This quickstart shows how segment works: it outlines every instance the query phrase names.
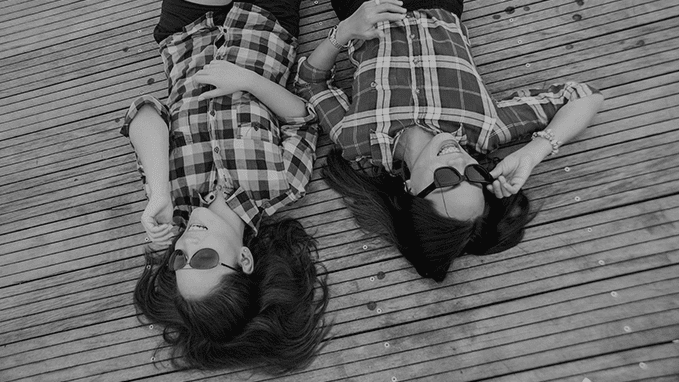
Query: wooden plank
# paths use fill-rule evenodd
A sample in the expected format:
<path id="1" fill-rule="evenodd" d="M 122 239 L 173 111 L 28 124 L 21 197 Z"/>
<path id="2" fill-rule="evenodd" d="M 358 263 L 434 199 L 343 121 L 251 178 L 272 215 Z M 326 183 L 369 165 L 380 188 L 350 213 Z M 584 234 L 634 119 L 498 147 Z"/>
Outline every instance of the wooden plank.
<path id="1" fill-rule="evenodd" d="M 491 380 L 497 382 L 523 380 L 558 381 L 576 381 L 580 382 L 587 378 L 593 381 L 639 381 L 651 378 L 655 381 L 661 381 L 660 377 L 672 377 L 668 380 L 675 380 L 679 370 L 679 352 L 676 345 L 670 342 L 663 344 L 598 356 L 551 366 L 547 368 L 539 368 L 531 371 L 495 377 Z M 575 370 L 578 375 L 572 375 Z M 643 362 L 646 360 L 654 360 L 649 362 Z M 642 360 L 635 363 L 634 360 Z"/>
<path id="2" fill-rule="evenodd" d="M 514 87 L 570 78 L 591 82 L 602 89 L 608 100 L 592 126 L 559 153 L 538 166 L 525 189 L 544 206 L 520 245 L 495 256 L 457 258 L 448 281 L 438 285 L 420 279 L 394 248 L 357 228 L 337 194 L 326 186 L 319 171 L 330 145 L 324 135 L 307 198 L 283 212 L 300 219 L 319 238 L 319 253 L 328 269 L 332 298 L 328 317 L 335 319 L 334 337 L 308 370 L 280 379 L 256 374 L 252 380 L 371 380 L 417 377 L 427 380 L 484 379 L 582 380 L 580 372 L 595 380 L 664 380 L 676 376 L 676 345 L 666 340 L 676 334 L 677 289 L 676 225 L 679 207 L 675 166 L 679 96 L 674 85 L 679 79 L 674 20 L 679 14 L 679 7 L 672 1 L 531 2 L 475 0 L 466 2 L 465 23 L 470 29 L 479 67 L 494 94 L 500 96 Z M 134 3 L 142 13 L 130 13 L 129 4 L 104 2 L 111 14 L 93 23 L 102 10 L 68 0 L 48 2 L 1 3 L 0 30 L 7 32 L 0 49 L 10 49 L 0 62 L 0 78 L 6 86 L 0 92 L 0 164 L 3 217 L 0 250 L 7 262 L 0 276 L 0 343 L 0 379 L 47 380 L 219 380 L 250 377 L 250 371 L 184 372 L 155 367 L 150 359 L 160 339 L 157 331 L 138 324 L 129 295 L 144 262 L 140 256 L 144 232 L 137 220 L 145 205 L 128 141 L 117 134 L 120 120 L 131 99 L 142 92 L 164 96 L 163 74 L 149 33 L 157 19 L 158 1 Z M 327 1 L 302 0 L 302 52 L 309 52 L 336 22 Z M 54 33 L 46 37 L 35 27 L 37 13 L 53 23 Z M 338 71 L 341 86 L 348 87 L 351 70 L 344 55 Z M 648 355 L 646 371 L 639 368 L 639 356 Z M 618 331 L 621 323 L 634 328 L 630 333 Z M 82 8 L 84 18 L 72 18 Z"/>
<path id="3" fill-rule="evenodd" d="M 133 19 L 137 15 L 147 18 L 157 17 L 158 3 L 137 5 L 137 2 L 130 2 L 133 6 L 122 6 L 114 13 L 106 10 L 90 12 L 83 22 L 74 23 L 69 20 L 62 20 L 60 25 L 55 26 L 57 29 L 47 38 L 41 34 L 37 34 L 32 30 L 25 31 L 25 33 L 15 33 L 3 40 L 3 44 L 0 47 L 0 52 L 9 56 L 27 52 L 30 48 L 37 49 L 66 40 L 81 38 L 85 37 L 92 33 L 111 28 L 115 28 L 115 24 L 120 24 L 119 20 Z"/>
<path id="4" fill-rule="evenodd" d="M 308 371 L 295 374 L 280 381 L 315 380 L 332 380 L 347 376 L 346 370 L 350 368 L 357 371 L 368 370 L 352 363 L 356 361 L 364 361 L 368 368 L 379 367 L 382 361 L 376 355 L 401 351 L 402 341 L 408 341 L 413 335 L 421 337 L 421 340 L 412 339 L 421 348 L 417 351 L 426 352 L 428 346 L 438 342 L 436 338 L 437 328 L 456 325 L 455 330 L 446 330 L 447 335 L 459 336 L 471 341 L 485 329 L 475 326 L 482 324 L 494 329 L 490 335 L 502 339 L 502 332 L 497 332 L 498 326 L 505 324 L 511 334 L 510 326 L 528 324 L 522 320 L 529 318 L 530 322 L 545 319 L 545 323 L 549 322 L 549 317 L 563 313 L 567 317 L 571 311 L 565 308 L 574 308 L 573 314 L 579 310 L 567 304 L 578 304 L 585 309 L 583 314 L 578 316 L 586 317 L 587 310 L 600 305 L 605 298 L 607 304 L 613 302 L 604 286 L 603 292 L 586 291 L 596 294 L 596 298 L 600 300 L 598 305 L 587 304 L 573 299 L 574 293 L 561 295 L 572 301 L 566 302 L 564 306 L 554 305 L 538 309 L 538 311 L 547 313 L 547 317 L 537 311 L 537 316 L 523 314 L 507 315 L 507 313 L 517 309 L 517 302 L 507 302 L 504 311 L 498 306 L 497 317 L 485 321 L 484 317 L 485 309 L 466 311 L 450 316 L 443 316 L 424 321 L 414 322 L 404 327 L 387 327 L 377 332 L 363 333 L 359 336 L 344 337 L 330 343 Z M 348 346 L 358 343 L 366 343 L 361 348 L 354 348 L 351 353 L 346 352 Z M 179 380 L 178 376 L 161 375 L 168 380 Z M 544 301 L 550 301 L 554 296 L 538 295 Z M 230 374 L 218 373 L 214 378 L 222 378 Z M 656 287 L 640 288 L 650 293 Z M 384 347 L 385 342 L 391 343 L 388 348 Z M 667 291 L 671 291 L 674 286 L 668 286 Z M 151 380 L 163 380 L 157 377 Z M 628 294 L 636 296 L 637 292 Z M 339 341 L 343 345 L 337 347 Z"/>
<path id="5" fill-rule="evenodd" d="M 116 349 L 111 349 L 112 345 L 100 346 L 104 344 L 98 344 L 98 346 L 92 349 L 88 349 L 84 353 L 83 351 L 71 353 L 72 355 L 69 357 L 59 356 L 52 360 L 51 364 L 57 366 L 62 367 L 78 360 L 83 363 L 85 363 L 87 359 L 99 359 L 91 353 L 100 352 L 108 352 L 109 356 L 116 356 Z M 664 288 L 660 288 L 660 284 L 654 285 L 651 289 L 650 286 L 642 289 L 642 290 L 652 292 L 660 292 L 660 290 L 664 290 L 666 292 L 671 292 L 676 286 L 676 281 Z M 552 306 L 551 309 L 546 308 L 544 309 L 539 309 L 543 312 L 573 312 L 570 310 L 558 309 L 558 306 Z M 616 318 L 615 313 L 616 312 L 625 310 L 625 305 L 618 305 L 617 308 L 612 310 L 609 314 L 614 319 Z M 34 364 L 32 369 L 27 367 L 23 369 L 27 372 L 35 373 L 39 371 L 39 369 L 36 369 Z M 392 339 L 390 342 L 394 345 L 391 345 L 395 347 L 399 346 L 399 351 L 401 346 L 398 339 Z M 471 324 L 465 324 L 458 330 L 453 333 L 469 333 L 463 330 L 465 326 L 471 326 Z M 589 304 L 581 303 L 580 307 L 587 309 L 591 309 L 594 305 Z M 629 296 L 637 297 L 637 293 L 630 291 L 625 291 L 621 291 L 621 296 L 624 292 L 626 296 L 628 292 L 630 292 Z M 326 360 L 331 359 L 337 359 L 336 355 L 331 354 L 327 354 Z M 506 317 L 499 317 L 494 321 L 499 322 L 504 322 Z M 573 326 L 582 325 L 583 322 L 575 323 L 576 320 L 572 320 L 575 322 L 569 325 Z M 542 314 L 538 314 L 536 318 L 538 317 L 544 320 L 548 318 Z M 529 327 L 523 327 L 519 328 L 520 330 L 530 332 Z M 128 340 L 134 337 L 127 335 L 123 335 L 125 336 L 120 336 Z M 592 320 L 587 320 L 585 315 L 581 315 L 583 320 L 587 322 Z M 372 346 L 374 348 L 379 345 L 379 346 L 383 346 L 383 343 L 378 343 Z M 493 334 L 493 335 L 501 339 L 501 333 Z M 427 345 L 420 342 L 418 346 Z M 563 320 L 567 320 L 569 318 L 564 316 Z M 18 359 L 23 359 L 23 357 L 15 357 Z M 392 330 L 393 334 L 398 331 Z M 507 337 L 503 341 L 508 341 Z M 598 298 L 601 298 L 601 292 Z M 551 316 L 554 314 L 550 314 L 547 316 Z M 81 359 L 85 356 L 85 360 Z M 549 322 L 548 321 L 541 321 L 543 322 Z M 72 361 L 67 360 L 70 358 Z M 121 341 L 119 338 L 117 341 Z M 424 336 L 426 333 L 421 335 Z M 519 330 L 515 328 L 514 330 Z M 115 353 L 110 353 L 112 351 Z M 521 319 L 517 317 L 517 319 Z M 114 339 L 113 337 L 110 338 Z"/>
<path id="6" fill-rule="evenodd" d="M 640 333 L 634 333 L 626 337 L 624 341 L 619 341 L 617 344 L 612 341 L 607 343 L 605 339 L 594 341 L 590 344 L 585 344 L 562 350 L 572 352 L 572 354 L 584 356 L 591 356 L 594 348 L 605 352 L 620 351 L 619 349 L 627 350 L 626 345 L 630 347 L 639 346 L 649 347 L 657 344 L 663 342 L 664 337 L 676 335 L 679 329 L 679 325 L 672 325 L 664 327 L 653 328 Z M 551 357 L 553 363 L 559 362 L 562 356 L 560 350 L 535 354 L 523 357 L 512 362 L 504 361 L 485 364 L 483 368 L 479 367 L 457 370 L 453 372 L 449 372 L 441 373 L 431 378 L 418 378 L 414 380 L 427 381 L 425 380 L 434 381 L 450 378 L 454 375 L 465 375 L 466 378 L 481 378 L 490 376 L 501 373 L 511 373 L 515 367 L 514 362 L 522 362 L 527 365 L 523 367 L 530 367 L 530 365 L 540 365 L 543 357 Z M 661 361 L 662 367 L 665 371 L 670 372 L 677 369 L 676 364 L 666 363 Z M 595 329 L 602 330 L 609 330 L 614 329 L 603 326 Z M 438 365 L 429 362 L 425 367 L 430 366 L 434 367 Z M 595 335 L 594 331 L 583 335 Z M 397 369 L 391 373 L 398 373 Z M 641 376 L 650 374 L 636 374 Z M 532 359 L 537 359 L 534 364 Z M 412 373 L 408 373 L 405 375 L 412 375 Z M 380 377 L 378 373 L 375 377 Z"/>
<path id="7" fill-rule="evenodd" d="M 136 62 L 140 58 L 135 56 L 140 48 L 147 52 L 157 46 L 151 36 L 153 29 L 149 24 L 146 18 L 133 17 L 128 20 L 129 24 L 119 25 L 114 29 L 105 30 L 87 36 L 87 39 L 77 39 L 64 41 L 44 48 L 37 52 L 26 52 L 3 58 L 1 64 L 3 68 L 0 78 L 14 85 L 22 85 L 17 81 L 17 77 L 25 79 L 27 83 L 54 84 L 58 83 L 57 79 L 52 77 L 45 78 L 44 74 L 54 70 L 62 73 L 67 80 L 78 77 L 68 75 L 69 71 L 64 68 L 71 67 L 72 71 L 87 70 L 87 55 L 96 58 L 108 55 L 117 54 L 118 60 Z M 5 97 L 13 94 L 3 89 L 1 93 Z M 25 65 L 25 72 L 15 67 L 20 64 Z M 143 56 L 147 59 L 158 58 L 149 56 Z M 154 70 L 162 71 L 162 66 Z"/>

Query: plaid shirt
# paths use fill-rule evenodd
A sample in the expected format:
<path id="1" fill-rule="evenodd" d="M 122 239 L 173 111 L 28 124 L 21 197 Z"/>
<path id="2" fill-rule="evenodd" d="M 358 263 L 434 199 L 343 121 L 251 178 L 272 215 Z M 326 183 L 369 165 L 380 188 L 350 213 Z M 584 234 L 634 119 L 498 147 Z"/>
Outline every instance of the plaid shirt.
<path id="1" fill-rule="evenodd" d="M 373 165 L 383 165 L 387 171 L 393 171 L 392 151 L 399 134 L 407 127 L 418 126 L 435 134 L 442 132 L 452 133 L 469 152 L 485 154 L 504 144 L 544 128 L 559 108 L 567 102 L 597 92 L 589 86 L 572 82 L 538 90 L 522 90 L 499 102 L 494 101 L 482 81 L 473 61 L 467 30 L 454 14 L 439 8 L 409 12 L 402 21 L 377 24 L 385 33 L 383 40 L 356 41 L 349 47 L 349 58 L 356 67 L 352 89 L 352 103 L 348 100 L 344 92 L 333 85 L 333 71 L 321 71 L 311 66 L 304 58 L 300 59 L 296 85 L 299 94 L 309 100 L 318 113 L 321 125 L 335 143 L 342 147 L 344 159 L 360 161 L 367 158 Z"/>
<path id="2" fill-rule="evenodd" d="M 200 101 L 197 97 L 211 87 L 192 82 L 193 76 L 213 59 L 226 60 L 253 71 L 285 87 L 290 69 L 295 59 L 296 39 L 282 27 L 270 13 L 252 4 L 235 3 L 222 26 L 215 26 L 211 11 L 186 27 L 184 32 L 176 33 L 161 42 L 160 49 L 169 83 L 169 95 L 165 105 L 151 96 L 143 96 L 135 100 L 129 109 L 121 133 L 128 137 L 129 124 L 143 105 L 153 106 L 169 125 L 170 151 L 169 166 L 175 223 L 183 229 L 194 207 L 208 205 L 214 198 L 214 193 L 222 191 L 229 207 L 256 231 L 263 214 L 270 215 L 280 208 L 302 197 L 311 175 L 318 130 L 315 121 L 316 116 L 311 106 L 307 117 L 279 119 L 262 103 L 248 92 L 238 92 L 231 95 Z M 138 168 L 145 182 L 143 168 L 138 160 Z"/>

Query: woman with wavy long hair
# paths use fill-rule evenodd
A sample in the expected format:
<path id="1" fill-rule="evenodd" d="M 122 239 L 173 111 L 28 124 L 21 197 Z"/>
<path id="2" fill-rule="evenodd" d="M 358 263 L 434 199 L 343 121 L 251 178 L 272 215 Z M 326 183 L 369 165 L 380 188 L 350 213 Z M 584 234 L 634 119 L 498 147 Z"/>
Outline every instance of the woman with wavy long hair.
<path id="1" fill-rule="evenodd" d="M 147 95 L 136 99 L 127 112 L 122 132 L 132 143 L 149 201 L 141 217 L 149 241 L 169 248 L 160 255 L 149 250 L 146 255 L 147 265 L 135 289 L 135 304 L 146 321 L 163 326 L 163 338 L 172 347 L 172 362 L 179 367 L 210 369 L 252 366 L 275 375 L 305 367 L 318 352 L 329 329 L 322 318 L 328 301 L 327 286 L 314 261 L 315 241 L 296 220 L 270 217 L 280 208 L 302 198 L 311 175 L 318 132 L 312 108 L 285 88 L 297 46 L 299 0 L 272 2 L 262 0 L 234 3 L 229 0 L 165 0 L 154 36 L 159 44 L 170 92 L 165 103 Z"/>
<path id="2" fill-rule="evenodd" d="M 463 0 L 331 0 L 340 22 L 309 56 L 300 59 L 296 85 L 299 91 L 316 109 L 322 127 L 341 150 L 341 154 L 332 155 L 325 172 L 332 187 L 345 197 L 360 226 L 378 234 L 397 247 L 422 276 L 439 281 L 444 279 L 454 258 L 466 253 L 482 255 L 501 251 L 520 243 L 526 225 L 535 214 L 521 189 L 534 167 L 548 155 L 557 153 L 559 147 L 585 129 L 600 107 L 603 98 L 596 89 L 574 82 L 553 85 L 546 88 L 521 90 L 505 100 L 495 102 L 485 87 L 473 61 L 467 28 L 460 22 Z M 346 47 L 355 69 L 350 100 L 334 83 L 333 67 L 339 52 Z M 532 135 L 533 139 L 523 147 L 507 156 L 492 169 L 483 167 L 484 156 L 503 145 Z M 349 165 L 338 159 L 338 155 L 351 162 L 360 162 L 360 167 L 369 170 L 354 173 Z"/>

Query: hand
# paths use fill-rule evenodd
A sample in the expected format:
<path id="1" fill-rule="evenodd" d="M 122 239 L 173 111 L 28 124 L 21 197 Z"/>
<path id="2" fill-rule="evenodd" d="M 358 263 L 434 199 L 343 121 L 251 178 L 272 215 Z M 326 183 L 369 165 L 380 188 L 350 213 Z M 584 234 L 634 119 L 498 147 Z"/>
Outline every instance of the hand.
<path id="1" fill-rule="evenodd" d="M 397 21 L 405 18 L 406 9 L 401 6 L 403 1 L 395 0 L 379 0 L 379 3 L 374 0 L 365 2 L 348 18 L 342 21 L 338 26 L 337 39 L 340 44 L 345 44 L 352 39 L 369 40 L 383 37 L 384 31 L 377 29 L 377 24 L 384 21 Z"/>
<path id="2" fill-rule="evenodd" d="M 494 193 L 497 198 L 508 197 L 518 192 L 524 184 L 535 166 L 533 159 L 529 156 L 519 155 L 512 153 L 503 159 L 490 173 L 496 180 L 491 184 L 487 186 L 488 190 Z"/>
<path id="3" fill-rule="evenodd" d="M 147 234 L 147 236 L 152 242 L 165 245 L 171 244 L 173 233 L 171 232 L 172 222 L 173 208 L 169 192 L 153 192 L 147 187 L 147 194 L 149 199 L 141 218 L 141 222 Z"/>
<path id="4" fill-rule="evenodd" d="M 214 86 L 216 89 L 208 91 L 200 95 L 200 100 L 205 99 L 232 94 L 239 91 L 247 90 L 247 85 L 251 82 L 249 79 L 253 72 L 227 61 L 221 60 L 213 60 L 195 75 L 193 80 L 200 84 L 206 84 Z"/>

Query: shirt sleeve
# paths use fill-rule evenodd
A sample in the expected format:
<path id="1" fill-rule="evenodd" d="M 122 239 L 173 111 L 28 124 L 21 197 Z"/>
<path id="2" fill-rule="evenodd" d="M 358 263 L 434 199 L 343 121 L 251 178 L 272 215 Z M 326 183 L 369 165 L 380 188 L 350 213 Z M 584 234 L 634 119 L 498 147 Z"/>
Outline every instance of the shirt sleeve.
<path id="1" fill-rule="evenodd" d="M 137 114 L 144 106 L 148 105 L 154 108 L 167 124 L 169 130 L 170 122 L 170 114 L 168 108 L 153 96 L 144 95 L 137 98 L 130 106 L 125 115 L 123 125 L 120 130 L 121 134 L 129 139 L 129 132 L 130 124 Z M 145 185 L 145 190 L 148 196 L 149 189 L 146 186 L 146 179 L 144 169 L 140 160 L 135 151 L 137 170 L 140 175 L 142 183 Z"/>
<path id="2" fill-rule="evenodd" d="M 521 139 L 537 131 L 544 130 L 560 108 L 569 102 L 595 94 L 600 94 L 598 90 L 584 83 L 568 82 L 560 84 L 555 84 L 543 89 L 523 89 L 496 103 L 498 118 L 488 150 L 493 150 L 504 144 Z"/>
<path id="3" fill-rule="evenodd" d="M 307 104 L 308 115 L 304 117 L 280 119 L 281 125 L 281 138 L 282 156 L 285 167 L 287 171 L 287 178 L 290 188 L 291 195 L 295 200 L 301 198 L 305 193 L 305 187 L 311 178 L 318 135 L 317 115 L 311 105 Z"/>
<path id="4" fill-rule="evenodd" d="M 318 120 L 322 130 L 328 133 L 341 122 L 349 108 L 349 100 L 345 93 L 340 89 L 334 85 L 334 73 L 332 70 L 324 71 L 319 70 L 309 64 L 305 57 L 299 58 L 297 74 L 295 80 L 295 88 L 297 93 L 308 101 L 318 114 Z"/>

